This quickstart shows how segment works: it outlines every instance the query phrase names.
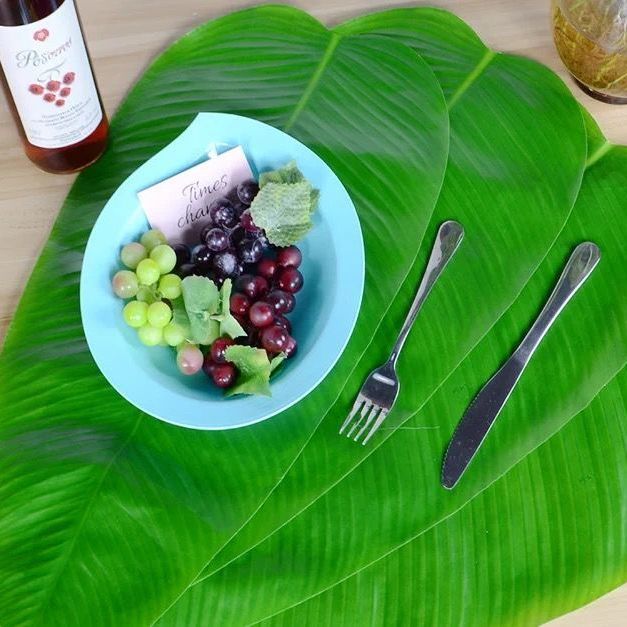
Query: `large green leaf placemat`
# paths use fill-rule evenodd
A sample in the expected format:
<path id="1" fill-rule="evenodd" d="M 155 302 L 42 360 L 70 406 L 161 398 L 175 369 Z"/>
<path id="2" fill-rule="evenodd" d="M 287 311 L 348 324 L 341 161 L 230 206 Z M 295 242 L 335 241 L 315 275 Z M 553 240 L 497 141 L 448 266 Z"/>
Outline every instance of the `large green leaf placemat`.
<path id="1" fill-rule="evenodd" d="M 268 7 L 235 14 L 201 27 L 170 48 L 140 80 L 114 120 L 111 149 L 99 163 L 78 178 L 27 289 L 0 360 L 2 475 L 1 565 L 0 612 L 3 624 L 247 624 L 273 616 L 268 622 L 395 623 L 479 624 L 539 621 L 585 601 L 620 582 L 625 555 L 619 463 L 624 464 L 620 367 L 624 364 L 624 269 L 620 265 L 619 213 L 627 195 L 623 149 L 611 148 L 591 125 L 588 164 L 580 196 L 573 208 L 586 160 L 586 138 L 579 110 L 564 86 L 545 67 L 488 51 L 468 28 L 447 13 L 423 9 L 368 17 L 330 33 L 303 13 L 288 8 Z M 359 323 L 346 353 L 326 381 L 301 404 L 263 425 L 224 434 L 189 432 L 164 425 L 135 411 L 110 389 L 91 363 L 79 325 L 77 285 L 82 249 L 98 210 L 126 175 L 184 128 L 198 109 L 248 114 L 288 130 L 323 156 L 347 186 L 359 210 L 367 248 L 367 287 Z M 602 264 L 545 341 L 469 474 L 451 495 L 437 483 L 443 448 L 468 400 L 511 348 L 540 307 L 572 246 L 587 237 L 601 244 Z M 386 431 L 366 450 L 334 435 L 365 373 L 383 358 L 408 306 L 436 227 L 446 217 L 462 220 L 468 232 L 463 246 L 430 299 L 401 359 L 402 396 Z M 443 90 L 450 115 L 450 156 L 442 183 L 449 136 Z"/>

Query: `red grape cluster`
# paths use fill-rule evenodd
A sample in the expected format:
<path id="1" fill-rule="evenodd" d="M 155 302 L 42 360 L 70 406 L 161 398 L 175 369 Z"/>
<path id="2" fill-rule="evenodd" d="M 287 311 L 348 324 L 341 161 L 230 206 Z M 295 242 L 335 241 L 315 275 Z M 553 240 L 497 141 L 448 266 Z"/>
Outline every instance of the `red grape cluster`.
<path id="1" fill-rule="evenodd" d="M 265 349 L 270 359 L 282 353 L 289 359 L 296 353 L 297 346 L 287 314 L 293 311 L 296 303 L 295 294 L 303 287 L 303 276 L 299 270 L 302 260 L 301 251 L 295 246 L 279 248 L 269 243 L 264 231 L 254 224 L 249 208 L 259 189 L 256 181 L 251 180 L 240 184 L 235 192 L 214 202 L 209 212 L 209 221 L 200 234 L 201 242 L 190 250 L 186 245 L 174 246 L 177 257 L 176 272 L 182 277 L 193 275 L 207 276 L 220 286 L 228 277 L 235 282 L 229 309 L 245 331 L 247 336 L 234 340 L 225 337 L 215 340 L 205 358 L 203 370 L 218 387 L 230 388 L 236 381 L 237 371 L 234 365 L 226 361 L 225 350 L 235 343 Z"/>

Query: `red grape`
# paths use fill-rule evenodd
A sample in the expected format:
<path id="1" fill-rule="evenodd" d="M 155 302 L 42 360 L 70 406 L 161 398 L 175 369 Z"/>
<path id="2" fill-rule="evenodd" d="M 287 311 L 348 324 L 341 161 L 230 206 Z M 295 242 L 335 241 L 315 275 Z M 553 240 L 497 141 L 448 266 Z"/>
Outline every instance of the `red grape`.
<path id="1" fill-rule="evenodd" d="M 280 353 L 284 351 L 287 345 L 289 336 L 285 329 L 275 325 L 265 328 L 261 336 L 261 340 L 263 348 L 270 353 Z"/>
<path id="2" fill-rule="evenodd" d="M 210 352 L 212 360 L 217 363 L 225 363 L 227 360 L 225 354 L 226 349 L 234 344 L 234 341 L 230 338 L 226 337 L 222 337 L 215 340 L 211 346 Z"/>
<path id="3" fill-rule="evenodd" d="M 230 312 L 236 316 L 244 316 L 247 314 L 250 307 L 250 303 L 246 295 L 241 293 L 236 293 L 231 296 L 230 301 Z"/>
<path id="4" fill-rule="evenodd" d="M 266 302 L 262 301 L 258 301 L 252 305 L 249 311 L 249 318 L 251 322 L 255 327 L 260 328 L 265 327 L 271 324 L 274 318 L 274 312 L 272 307 Z"/>
<path id="5" fill-rule="evenodd" d="M 302 252 L 295 246 L 290 246 L 278 250 L 276 261 L 279 266 L 286 267 L 290 266 L 291 267 L 298 268 L 302 261 Z"/>
<path id="6" fill-rule="evenodd" d="M 280 290 L 274 290 L 267 295 L 266 300 L 273 308 L 276 314 L 283 314 L 291 312 L 294 308 L 295 304 L 295 299 L 293 295 L 287 292 Z"/>
<path id="7" fill-rule="evenodd" d="M 237 372 L 234 366 L 228 362 L 223 364 L 215 364 L 212 370 L 212 378 L 215 385 L 221 388 L 227 388 L 232 386 L 236 378 Z"/>
<path id="8" fill-rule="evenodd" d="M 265 258 L 258 262 L 257 269 L 258 274 L 269 280 L 273 278 L 277 269 L 277 265 L 275 261 L 269 258 Z"/>
<path id="9" fill-rule="evenodd" d="M 303 276 L 295 267 L 286 267 L 280 273 L 277 284 L 280 289 L 290 293 L 297 293 L 302 288 L 303 282 Z"/>
<path id="10" fill-rule="evenodd" d="M 289 320 L 285 317 L 281 315 L 277 315 L 279 316 L 275 316 L 274 323 L 274 325 L 278 326 L 284 329 L 285 329 L 288 334 L 291 333 L 291 324 Z"/>
<path id="11" fill-rule="evenodd" d="M 288 359 L 292 357 L 296 353 L 297 349 L 297 342 L 293 337 L 289 336 L 287 342 L 283 351 Z"/>

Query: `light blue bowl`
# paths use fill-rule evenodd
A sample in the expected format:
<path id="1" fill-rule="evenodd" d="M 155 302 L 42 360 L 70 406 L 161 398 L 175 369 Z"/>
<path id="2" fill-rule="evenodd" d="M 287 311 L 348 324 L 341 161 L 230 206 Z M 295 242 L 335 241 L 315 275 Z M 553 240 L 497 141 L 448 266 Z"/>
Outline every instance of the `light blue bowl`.
<path id="1" fill-rule="evenodd" d="M 201 113 L 180 136 L 137 170 L 117 189 L 102 211 L 91 233 L 84 256 L 80 288 L 81 315 L 86 339 L 96 363 L 109 382 L 123 397 L 143 411 L 169 423 L 195 429 L 225 429 L 245 426 L 268 418 L 290 407 L 316 387 L 338 360 L 353 330 L 360 306 L 364 281 L 364 250 L 359 221 L 348 193 L 330 168 L 308 148 L 282 131 L 255 120 L 229 114 Z M 210 143 L 228 146 L 242 145 L 252 165 L 259 171 L 278 168 L 294 158 L 305 175 L 321 193 L 314 227 L 302 242 L 304 287 L 297 297 L 297 307 L 290 316 L 299 348 L 295 357 L 287 362 L 271 380 L 272 397 L 240 396 L 227 399 L 211 384 L 203 373 L 188 378 L 177 371 L 173 349 L 166 347 L 145 348 L 122 319 L 123 303 L 111 291 L 111 277 L 120 268 L 119 253 L 121 246 L 137 239 L 149 227 L 136 195 L 141 190 L 204 160 Z"/>

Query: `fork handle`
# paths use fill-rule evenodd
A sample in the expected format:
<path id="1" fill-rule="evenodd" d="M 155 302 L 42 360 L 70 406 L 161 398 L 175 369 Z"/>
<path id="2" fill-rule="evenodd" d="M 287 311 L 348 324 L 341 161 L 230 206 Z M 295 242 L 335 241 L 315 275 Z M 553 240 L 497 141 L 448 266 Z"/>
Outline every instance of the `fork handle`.
<path id="1" fill-rule="evenodd" d="M 459 246 L 464 236 L 464 229 L 457 221 L 446 221 L 439 228 L 428 264 L 412 304 L 391 354 L 389 360 L 394 366 L 403 347 L 410 331 L 422 306 L 433 286 Z"/>

